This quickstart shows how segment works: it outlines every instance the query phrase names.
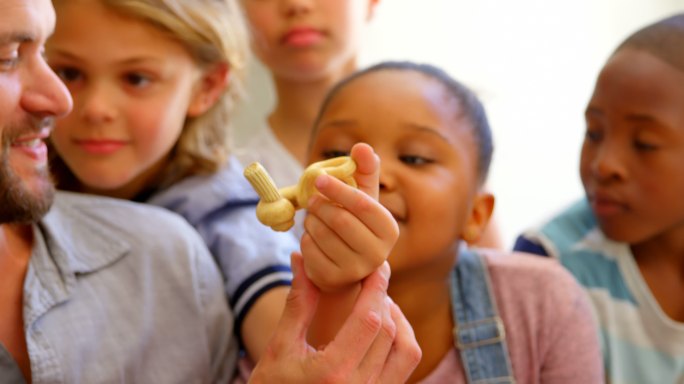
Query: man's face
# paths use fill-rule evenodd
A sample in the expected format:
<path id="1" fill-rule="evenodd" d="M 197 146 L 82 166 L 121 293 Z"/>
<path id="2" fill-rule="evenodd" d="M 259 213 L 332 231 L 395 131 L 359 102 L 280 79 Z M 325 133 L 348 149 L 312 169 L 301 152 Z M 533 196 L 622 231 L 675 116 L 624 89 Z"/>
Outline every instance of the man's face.
<path id="1" fill-rule="evenodd" d="M 52 119 L 68 113 L 72 103 L 67 90 L 48 66 L 43 57 L 43 44 L 54 28 L 55 20 L 54 10 L 49 0 L 0 0 L 0 223 L 29 222 L 39 219 L 49 208 L 54 191 L 47 169 L 47 150 L 44 141 L 50 133 Z"/>

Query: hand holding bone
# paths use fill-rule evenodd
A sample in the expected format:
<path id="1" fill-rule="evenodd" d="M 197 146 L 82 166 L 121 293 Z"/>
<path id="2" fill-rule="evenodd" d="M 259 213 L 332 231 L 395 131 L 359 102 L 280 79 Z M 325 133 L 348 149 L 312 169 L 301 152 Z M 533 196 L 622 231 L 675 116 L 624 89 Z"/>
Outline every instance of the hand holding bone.
<path id="1" fill-rule="evenodd" d="M 359 143 L 350 148 L 351 157 L 341 157 L 314 163 L 305 170 L 297 185 L 285 188 L 277 189 L 273 181 L 257 162 L 245 168 L 245 175 L 262 198 L 257 207 L 257 216 L 261 222 L 279 231 L 286 231 L 293 225 L 295 209 L 307 208 L 307 216 L 304 222 L 305 232 L 301 240 L 301 250 L 303 255 L 306 274 L 318 288 L 326 292 L 338 291 L 359 282 L 380 266 L 387 258 L 399 234 L 398 226 L 390 212 L 378 202 L 380 169 L 379 158 L 368 145 Z"/>
<path id="2" fill-rule="evenodd" d="M 277 231 L 286 231 L 293 226 L 295 211 L 306 207 L 310 198 L 315 192 L 314 182 L 319 175 L 328 174 L 341 180 L 348 185 L 356 187 L 356 182 L 353 176 L 356 169 L 356 164 L 349 156 L 344 156 L 314 163 L 307 167 L 296 185 L 278 189 L 267 171 L 258 163 L 252 163 L 244 170 L 244 174 L 260 197 L 260 201 L 257 206 L 257 218 L 264 224 Z"/>

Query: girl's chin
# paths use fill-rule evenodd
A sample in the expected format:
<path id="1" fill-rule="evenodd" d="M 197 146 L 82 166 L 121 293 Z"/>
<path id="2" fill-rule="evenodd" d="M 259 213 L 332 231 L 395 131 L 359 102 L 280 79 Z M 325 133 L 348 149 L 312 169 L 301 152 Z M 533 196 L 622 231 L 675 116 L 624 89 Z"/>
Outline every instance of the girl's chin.
<path id="1" fill-rule="evenodd" d="M 84 183 L 84 187 L 82 192 L 90 194 L 112 197 L 116 198 L 129 199 L 133 197 L 136 194 L 128 192 L 131 189 L 126 181 L 117 180 L 104 180 L 100 179 L 95 183 Z"/>

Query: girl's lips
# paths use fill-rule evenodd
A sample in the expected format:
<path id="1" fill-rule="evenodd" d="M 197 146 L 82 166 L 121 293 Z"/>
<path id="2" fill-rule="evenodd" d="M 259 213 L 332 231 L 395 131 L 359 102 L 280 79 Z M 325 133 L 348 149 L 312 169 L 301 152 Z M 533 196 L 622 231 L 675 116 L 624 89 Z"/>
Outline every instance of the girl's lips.
<path id="1" fill-rule="evenodd" d="M 401 223 L 405 222 L 406 220 L 406 219 L 405 215 L 401 214 L 398 214 L 397 212 L 390 209 L 388 209 L 389 212 L 395 220 L 396 222 Z"/>
<path id="2" fill-rule="evenodd" d="M 590 200 L 592 209 L 594 213 L 598 216 L 610 216 L 624 212 L 627 208 L 625 204 L 613 199 L 596 197 Z"/>
<path id="3" fill-rule="evenodd" d="M 294 47 L 300 48 L 307 47 L 315 45 L 319 43 L 324 39 L 324 35 L 321 31 L 311 28 L 294 28 L 286 33 L 281 40 L 283 44 Z"/>
<path id="4" fill-rule="evenodd" d="M 405 207 L 403 203 L 397 194 L 391 193 L 385 193 L 381 192 L 379 197 L 379 201 L 383 206 L 392 216 L 397 222 L 402 223 L 406 221 L 407 217 L 407 213 Z"/>
<path id="5" fill-rule="evenodd" d="M 127 142 L 119 140 L 75 140 L 76 145 L 83 149 L 85 151 L 92 154 L 101 155 L 106 155 L 114 153 L 122 148 L 127 145 Z"/>

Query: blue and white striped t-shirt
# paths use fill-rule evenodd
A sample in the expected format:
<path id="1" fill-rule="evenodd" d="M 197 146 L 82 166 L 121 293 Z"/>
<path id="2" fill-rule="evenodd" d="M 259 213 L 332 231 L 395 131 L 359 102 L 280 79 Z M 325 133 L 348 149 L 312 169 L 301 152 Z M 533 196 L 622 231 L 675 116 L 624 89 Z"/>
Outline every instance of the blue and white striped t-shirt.
<path id="1" fill-rule="evenodd" d="M 576 278 L 589 294 L 599 323 L 607 381 L 611 383 L 630 383 L 649 384 L 684 383 L 684 323 L 676 322 L 666 315 L 651 292 L 638 267 L 628 244 L 615 242 L 607 239 L 598 226 L 587 201 L 583 199 L 537 230 L 530 231 L 517 238 L 515 250 L 553 256 L 558 259 Z"/>

